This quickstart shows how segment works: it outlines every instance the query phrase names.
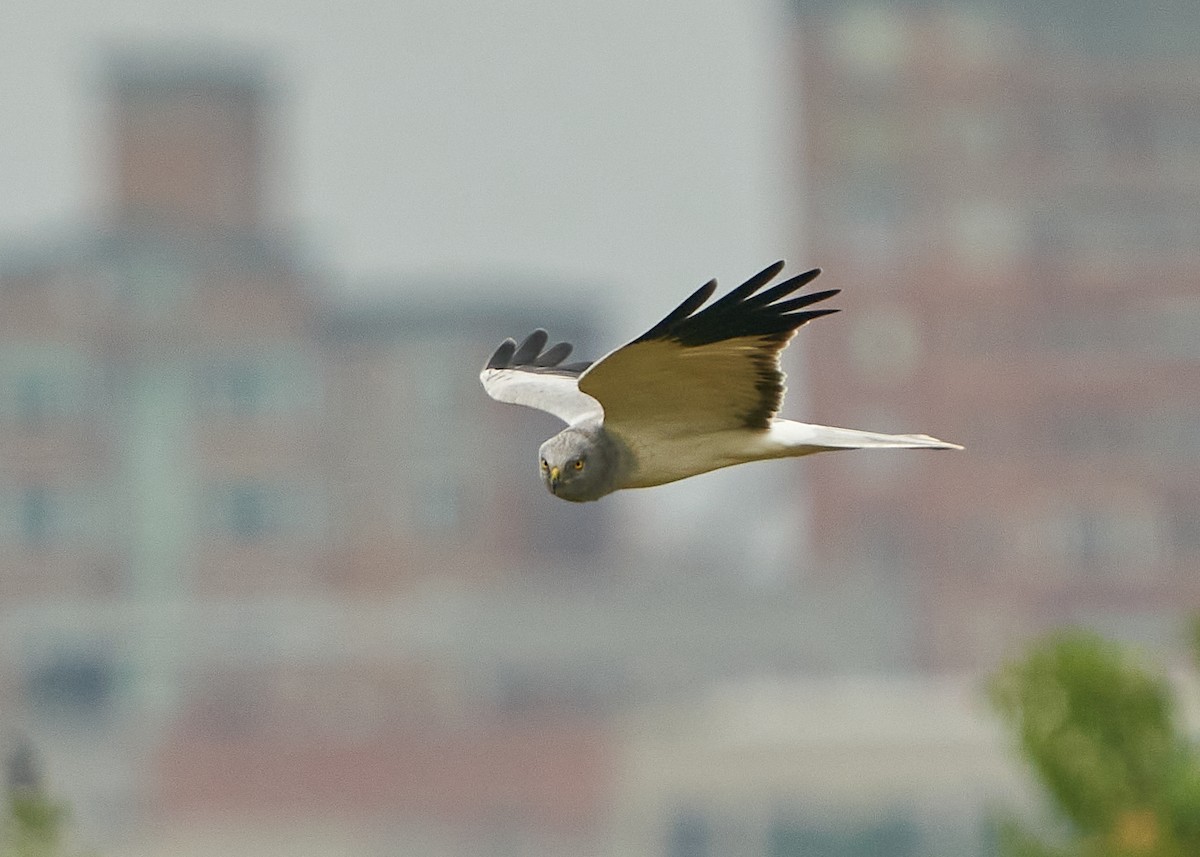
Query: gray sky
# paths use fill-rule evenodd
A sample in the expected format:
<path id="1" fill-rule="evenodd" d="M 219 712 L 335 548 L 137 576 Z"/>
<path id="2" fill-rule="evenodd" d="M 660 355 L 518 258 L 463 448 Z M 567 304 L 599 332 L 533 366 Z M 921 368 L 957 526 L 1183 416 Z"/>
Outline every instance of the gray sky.
<path id="1" fill-rule="evenodd" d="M 106 46 L 138 44 L 230 45 L 265 51 L 277 64 L 283 93 L 275 206 L 281 220 L 299 228 L 333 272 L 355 281 L 426 272 L 537 274 L 635 286 L 630 308 L 637 317 L 663 306 L 640 287 L 659 282 L 667 299 L 715 274 L 730 282 L 793 249 L 797 243 L 783 200 L 789 169 L 782 85 L 789 74 L 784 14 L 776 0 L 524 0 L 517 2 L 246 0 L 7 0 L 0 35 L 0 234 L 6 242 L 92 217 L 100 205 L 104 141 L 98 75 Z"/>

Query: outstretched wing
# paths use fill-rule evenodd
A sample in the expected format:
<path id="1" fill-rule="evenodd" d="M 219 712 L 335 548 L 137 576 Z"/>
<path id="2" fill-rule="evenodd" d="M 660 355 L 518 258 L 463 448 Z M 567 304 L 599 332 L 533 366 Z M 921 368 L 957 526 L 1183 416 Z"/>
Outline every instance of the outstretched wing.
<path id="1" fill-rule="evenodd" d="M 586 362 L 563 363 L 574 347 L 564 341 L 547 348 L 548 333 L 538 328 L 519 345 L 512 339 L 506 339 L 493 354 L 479 376 L 488 395 L 497 400 L 543 410 L 571 424 L 603 412 L 595 399 L 579 390 L 577 380 L 590 364 Z"/>
<path id="2" fill-rule="evenodd" d="M 838 310 L 807 308 L 838 293 L 834 290 L 788 297 L 817 277 L 821 270 L 814 269 L 761 290 L 783 270 L 783 261 L 772 265 L 704 309 L 699 309 L 715 292 L 716 280 L 708 282 L 645 334 L 595 363 L 578 379 L 578 388 L 602 404 L 606 428 L 636 448 L 641 438 L 672 437 L 737 428 L 766 429 L 782 403 L 785 377 L 779 366 L 779 355 L 803 323 Z"/>

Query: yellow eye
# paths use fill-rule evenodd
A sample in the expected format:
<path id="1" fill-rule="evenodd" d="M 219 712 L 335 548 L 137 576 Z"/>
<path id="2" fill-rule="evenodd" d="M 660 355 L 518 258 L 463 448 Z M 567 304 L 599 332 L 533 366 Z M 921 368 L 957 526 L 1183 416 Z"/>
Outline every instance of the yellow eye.
<path id="1" fill-rule="evenodd" d="M 542 471 L 548 470 L 548 462 L 543 458 L 540 462 L 540 467 Z"/>
<path id="2" fill-rule="evenodd" d="M 577 471 L 582 470 L 584 466 L 584 459 L 576 459 L 573 463 L 573 468 Z"/>

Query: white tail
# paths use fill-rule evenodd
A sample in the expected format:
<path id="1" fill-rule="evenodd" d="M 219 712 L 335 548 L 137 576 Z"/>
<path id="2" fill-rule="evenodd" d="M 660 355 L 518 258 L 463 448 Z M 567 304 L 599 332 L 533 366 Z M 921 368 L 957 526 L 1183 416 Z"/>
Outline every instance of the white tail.
<path id="1" fill-rule="evenodd" d="M 780 445 L 779 455 L 803 455 L 828 450 L 842 449 L 893 448 L 964 449 L 961 445 L 940 440 L 925 434 L 908 434 L 894 435 L 795 422 L 788 420 L 777 419 L 772 422 L 768 435 L 769 440 Z"/>

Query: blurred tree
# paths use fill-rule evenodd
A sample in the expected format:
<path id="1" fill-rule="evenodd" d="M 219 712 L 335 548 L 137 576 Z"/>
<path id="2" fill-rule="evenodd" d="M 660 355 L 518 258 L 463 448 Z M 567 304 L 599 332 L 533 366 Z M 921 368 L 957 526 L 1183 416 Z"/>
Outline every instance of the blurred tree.
<path id="1" fill-rule="evenodd" d="M 1052 843 L 1012 822 L 1004 826 L 1001 852 L 1010 857 L 1198 857 L 1200 853 L 1200 747 L 1186 735 L 1174 718 L 1172 696 L 1166 680 L 1138 663 L 1127 650 L 1090 632 L 1069 630 L 1038 643 L 1024 659 L 1007 666 L 992 679 L 990 698 L 1018 739 L 1023 752 L 1066 825 L 1062 836 Z M 1192 628 L 1196 659 L 1200 666 L 1200 622 Z"/>
<path id="2" fill-rule="evenodd" d="M 67 853 L 62 842 L 66 812 L 65 807 L 48 796 L 43 788 L 32 749 L 28 744 L 22 744 L 8 757 L 7 764 L 3 816 L 0 820 L 0 857 L 61 857 Z"/>

